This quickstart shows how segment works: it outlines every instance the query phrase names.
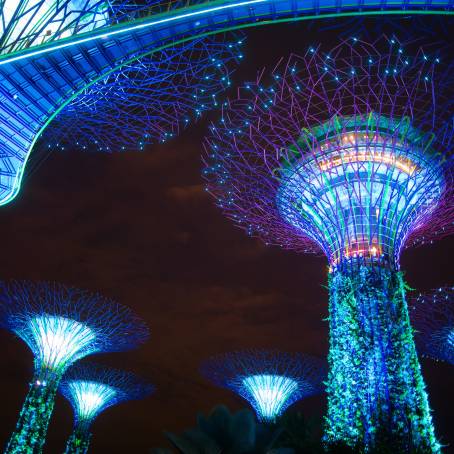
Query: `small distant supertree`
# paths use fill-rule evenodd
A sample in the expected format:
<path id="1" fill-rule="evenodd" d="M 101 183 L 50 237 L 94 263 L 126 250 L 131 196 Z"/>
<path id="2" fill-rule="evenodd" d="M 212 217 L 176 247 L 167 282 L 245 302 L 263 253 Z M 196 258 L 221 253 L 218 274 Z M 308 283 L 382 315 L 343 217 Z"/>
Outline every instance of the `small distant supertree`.
<path id="1" fill-rule="evenodd" d="M 127 350 L 136 347 L 148 338 L 148 330 L 144 322 L 132 313 L 130 309 L 98 295 L 74 288 L 69 288 L 57 283 L 10 282 L 0 284 L 0 326 L 13 332 L 25 342 L 34 354 L 34 375 L 15 430 L 8 443 L 5 453 L 38 453 L 42 451 L 49 422 L 53 410 L 55 394 L 61 379 L 68 367 L 78 360 L 88 355 L 96 353 Z"/>
<path id="2" fill-rule="evenodd" d="M 410 315 L 411 321 L 415 330 L 415 337 L 417 348 L 420 354 L 430 357 L 437 360 L 442 360 L 454 365 L 454 287 L 442 287 L 424 294 L 420 294 L 411 300 L 410 305 Z"/>
<path id="3" fill-rule="evenodd" d="M 277 351 L 257 350 L 247 350 L 216 356 L 210 359 L 201 366 L 201 374 L 217 385 L 232 390 L 248 401 L 255 411 L 258 419 L 263 422 L 272 423 L 293 403 L 306 397 L 322 392 L 326 369 L 323 361 L 313 357 L 301 354 L 290 354 Z"/>
<path id="4" fill-rule="evenodd" d="M 33 172 L 51 150 L 75 149 L 108 152 L 143 149 L 148 144 L 158 144 L 176 136 L 188 126 L 201 118 L 204 113 L 221 105 L 222 94 L 231 84 L 232 72 L 242 59 L 242 36 L 237 33 L 219 33 L 182 37 L 177 18 L 187 16 L 183 12 L 191 1 L 129 0 L 5 0 L 0 3 L 0 56 L 3 64 L 13 63 L 16 52 L 28 52 L 45 44 L 59 55 L 62 48 L 56 41 L 65 39 L 64 47 L 83 41 L 84 49 L 77 47 L 78 57 L 71 57 L 65 51 L 61 56 L 67 63 L 62 63 L 56 55 L 48 60 L 45 67 L 40 63 L 34 66 L 35 51 L 20 57 L 32 65 L 37 73 L 25 72 L 16 86 L 22 95 L 11 92 L 11 87 L 2 76 L 0 84 L 2 113 L 0 119 L 1 139 L 0 166 L 1 172 L 0 205 L 8 203 L 18 194 L 25 170 Z M 132 31 L 127 24 L 150 19 L 162 13 L 169 16 L 164 22 L 176 20 L 172 43 L 154 33 L 153 39 L 133 38 L 128 46 L 120 40 L 105 41 L 100 48 L 91 33 L 101 34 L 103 41 L 115 30 Z M 8 101 L 3 97 L 8 93 Z"/>
<path id="5" fill-rule="evenodd" d="M 85 364 L 77 363 L 65 374 L 58 389 L 70 403 L 74 412 L 74 427 L 66 447 L 65 454 L 85 454 L 88 450 L 91 438 L 91 426 L 96 417 L 107 408 L 125 401 L 140 399 L 152 393 L 154 389 L 152 385 L 142 380 L 131 373 L 105 367 L 90 363 Z"/>

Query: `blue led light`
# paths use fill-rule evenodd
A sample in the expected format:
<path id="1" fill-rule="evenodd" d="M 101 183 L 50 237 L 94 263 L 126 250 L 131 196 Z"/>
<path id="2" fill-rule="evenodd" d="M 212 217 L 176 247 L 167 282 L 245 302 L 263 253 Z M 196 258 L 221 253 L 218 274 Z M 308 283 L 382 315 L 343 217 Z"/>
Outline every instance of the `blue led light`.
<path id="1" fill-rule="evenodd" d="M 142 398 L 152 393 L 154 389 L 153 386 L 128 372 L 107 368 L 97 364 L 79 362 L 68 370 L 59 386 L 59 390 L 70 403 L 74 412 L 74 422 L 73 431 L 67 442 L 66 453 L 87 452 L 91 437 L 91 427 L 94 420 L 100 413 L 109 407 L 125 401 Z"/>
<path id="2" fill-rule="evenodd" d="M 434 62 L 423 60 L 421 50 L 410 61 L 383 36 L 371 42 L 343 40 L 329 52 L 333 57 L 327 66 L 324 50 L 284 60 L 273 70 L 286 75 L 272 86 L 279 95 L 267 110 L 262 107 L 270 90 L 252 90 L 232 99 L 224 113 L 225 122 L 206 138 L 207 186 L 226 216 L 251 236 L 261 238 L 264 242 L 300 252 L 324 252 L 329 260 L 328 272 L 330 341 L 328 361 L 330 369 L 326 383 L 328 401 L 324 432 L 326 448 L 341 444 L 362 452 L 377 452 L 390 447 L 397 452 L 417 451 L 438 454 L 441 447 L 435 436 L 430 407 L 414 344 L 405 295 L 407 286 L 399 269 L 400 250 L 405 246 L 453 232 L 452 142 L 454 130 L 449 106 L 452 99 L 447 72 L 435 73 Z M 228 358 L 212 372 L 216 382 L 235 391 L 256 406 L 261 397 L 256 390 L 268 389 L 262 383 L 246 388 L 244 378 L 262 375 L 296 377 L 269 365 L 254 367 L 255 358 Z M 226 131 L 233 130 L 246 119 L 250 120 L 247 134 L 231 137 Z M 447 335 L 436 328 L 437 337 L 445 346 Z M 296 62 L 302 71 L 290 73 Z M 395 69 L 400 77 L 392 77 Z M 261 72 L 259 82 L 266 79 Z M 262 392 L 269 397 L 273 391 Z"/>
<path id="3" fill-rule="evenodd" d="M 34 373 L 26 399 L 21 411 L 17 424 L 5 451 L 9 454 L 21 454 L 25 452 L 42 452 L 49 422 L 53 411 L 55 395 L 65 372 L 75 362 L 86 356 L 97 352 L 120 351 L 135 347 L 148 338 L 148 330 L 145 324 L 127 308 L 108 300 L 97 294 L 92 294 L 76 288 L 68 288 L 60 284 L 52 283 L 14 282 L 0 282 L 0 326 L 10 330 L 27 343 L 34 356 Z M 93 389 L 88 389 L 85 410 L 96 411 L 96 406 L 106 405 L 106 399 L 102 402 L 101 396 L 96 397 Z"/>

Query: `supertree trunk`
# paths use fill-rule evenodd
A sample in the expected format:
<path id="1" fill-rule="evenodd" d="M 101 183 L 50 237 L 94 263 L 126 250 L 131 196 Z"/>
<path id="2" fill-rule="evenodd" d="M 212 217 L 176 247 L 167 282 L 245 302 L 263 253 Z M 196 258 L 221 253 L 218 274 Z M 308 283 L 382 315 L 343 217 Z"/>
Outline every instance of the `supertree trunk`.
<path id="1" fill-rule="evenodd" d="M 90 422 L 82 421 L 77 422 L 69 439 L 68 440 L 65 451 L 65 454 L 87 454 L 88 450 L 91 439 Z"/>
<path id="2" fill-rule="evenodd" d="M 339 269 L 331 273 L 329 280 L 330 298 L 330 342 L 329 361 L 330 369 L 327 388 L 328 396 L 328 414 L 326 420 L 325 442 L 329 445 L 339 442 L 361 447 L 366 452 L 383 445 L 390 446 L 398 452 L 440 453 L 440 447 L 435 438 L 427 396 L 414 344 L 412 329 L 410 325 L 405 294 L 405 284 L 400 272 L 377 266 L 358 265 L 352 268 Z"/>
<path id="3" fill-rule="evenodd" d="M 60 379 L 60 377 L 55 375 L 49 377 L 46 372 L 40 371 L 35 373 L 32 381 L 24 404 L 21 410 L 18 422 L 5 450 L 5 454 L 38 454 L 42 452 L 50 419 L 53 412 L 55 397 Z"/>

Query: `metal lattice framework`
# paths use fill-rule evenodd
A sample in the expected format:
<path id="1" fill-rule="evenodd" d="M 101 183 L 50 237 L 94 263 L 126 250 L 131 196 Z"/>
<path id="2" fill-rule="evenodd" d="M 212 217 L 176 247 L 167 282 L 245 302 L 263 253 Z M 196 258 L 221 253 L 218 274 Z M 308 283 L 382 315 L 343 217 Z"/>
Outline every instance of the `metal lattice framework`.
<path id="1" fill-rule="evenodd" d="M 396 39 L 383 36 L 369 43 L 352 37 L 326 52 L 321 48 L 309 48 L 304 56 L 292 56 L 276 65 L 268 83 L 263 73 L 255 83 L 246 84 L 223 110 L 221 121 L 213 125 L 206 141 L 206 166 L 203 171 L 207 186 L 224 213 L 250 235 L 261 238 L 267 243 L 302 252 L 324 252 L 329 262 L 329 299 L 330 346 L 328 358 L 330 369 L 327 382 L 328 405 L 325 432 L 326 444 L 343 443 L 366 451 L 384 446 L 404 453 L 416 448 L 424 452 L 440 453 L 440 446 L 435 436 L 430 410 L 409 321 L 403 277 L 399 271 L 399 258 L 403 247 L 427 241 L 453 232 L 453 177 L 452 66 L 443 65 L 436 53 L 401 45 Z"/>
<path id="2" fill-rule="evenodd" d="M 38 0 L 5 0 L 0 11 L 0 53 L 5 54 L 25 49 L 38 44 L 42 44 L 66 37 L 85 32 L 106 24 L 109 20 L 109 2 L 96 0 L 64 0 L 60 1 Z"/>
<path id="3" fill-rule="evenodd" d="M 65 374 L 59 386 L 59 390 L 70 403 L 74 411 L 76 421 L 88 420 L 92 421 L 102 412 L 109 407 L 130 400 L 137 400 L 145 397 L 151 394 L 154 390 L 153 386 L 132 373 L 106 367 L 102 365 L 89 362 L 80 362 L 71 367 Z"/>
<path id="4" fill-rule="evenodd" d="M 451 233 L 454 227 L 452 146 L 453 142 L 452 111 L 449 96 L 452 71 L 437 71 L 438 57 L 419 51 L 411 58 L 396 40 L 381 39 L 371 44 L 349 39 L 327 53 L 312 47 L 304 57 L 293 56 L 273 70 L 274 83 L 269 86 L 260 80 L 241 89 L 238 97 L 225 108 L 221 122 L 212 126 L 207 145 L 205 176 L 210 190 L 227 216 L 251 235 L 260 237 L 267 243 L 304 252 L 325 252 L 332 267 L 359 257 L 398 266 L 400 252 L 405 244 L 423 243 L 432 237 Z"/>
<path id="5" fill-rule="evenodd" d="M 278 351 L 256 350 L 246 350 L 217 356 L 210 359 L 202 365 L 201 372 L 205 377 L 217 385 L 232 390 L 248 401 L 255 411 L 259 420 L 272 422 L 295 402 L 309 396 L 321 393 L 323 388 L 322 384 L 326 374 L 326 368 L 324 362 L 308 355 L 283 353 Z"/>
<path id="6" fill-rule="evenodd" d="M 0 284 L 0 326 L 13 332 L 25 342 L 34 354 L 34 374 L 26 400 L 22 408 L 15 432 L 13 433 L 6 449 L 5 453 L 42 452 L 50 418 L 53 410 L 55 395 L 62 376 L 71 364 L 88 355 L 96 353 L 127 350 L 138 346 L 148 338 L 148 330 L 144 322 L 127 308 L 99 295 L 54 283 L 13 282 Z"/>
<path id="7" fill-rule="evenodd" d="M 146 144 L 163 142 L 179 134 L 180 130 L 199 118 L 206 111 L 217 107 L 220 103 L 218 97 L 230 84 L 231 66 L 242 58 L 241 48 L 242 38 L 233 34 L 228 36 L 221 35 L 211 38 L 197 39 L 134 61 L 84 91 L 57 116 L 51 127 L 47 129 L 41 142 L 43 147 L 94 149 L 100 151 L 121 151 L 127 149 L 143 149 Z"/>
<path id="8" fill-rule="evenodd" d="M 410 301 L 410 316 L 415 332 L 415 337 L 416 343 L 419 353 L 437 360 L 442 360 L 454 365 L 454 287 L 442 287 L 430 292 L 416 296 Z"/>
<path id="9" fill-rule="evenodd" d="M 30 149 L 46 130 L 40 143 L 44 149 L 65 148 L 93 149 L 99 151 L 120 151 L 128 149 L 143 149 L 145 144 L 162 142 L 176 135 L 193 120 L 197 120 L 205 110 L 218 106 L 217 96 L 230 85 L 231 70 L 243 56 L 239 49 L 243 40 L 237 36 L 220 34 L 212 37 L 201 38 L 166 46 L 155 45 L 154 52 L 145 52 L 146 44 L 134 36 L 130 47 L 116 40 L 102 49 L 95 43 L 96 52 L 87 47 L 63 69 L 53 60 L 47 69 L 38 63 L 32 63 L 33 69 L 37 71 L 36 77 L 28 71 L 15 71 L 0 82 L 0 91 L 5 90 L 2 98 L 4 110 L 0 119 L 6 122 L 0 136 L 4 136 L 3 150 L 3 172 L 0 164 L 0 204 L 4 194 L 3 204 L 17 193 L 28 154 L 22 155 L 26 148 Z M 81 35 L 102 30 L 110 31 L 132 21 L 183 6 L 181 2 L 164 3 L 153 1 L 144 2 L 83 0 L 30 0 L 26 1 L 6 0 L 0 8 L 0 58 L 22 53 L 41 46 L 54 45 L 76 39 Z M 24 87 L 33 89 L 29 97 L 23 98 Z M 11 103 L 5 101 L 4 96 L 11 98 Z M 15 87 L 14 93 L 10 93 L 11 85 Z M 52 120 L 52 128 L 47 127 Z"/>
<path id="10" fill-rule="evenodd" d="M 47 149 L 78 148 L 82 150 L 111 151 L 120 151 L 128 149 L 143 149 L 146 144 L 162 142 L 176 135 L 193 120 L 199 118 L 203 112 L 218 105 L 217 95 L 230 85 L 231 67 L 243 57 L 239 49 L 243 39 L 232 34 L 228 37 L 222 34 L 215 37 L 197 39 L 156 52 L 151 56 L 136 59 L 132 56 L 117 70 L 85 89 L 55 118 L 51 128 L 47 128 L 40 145 Z M 25 1 L 7 0 L 0 10 L 0 20 L 3 26 L 0 43 L 0 54 L 6 54 L 72 37 L 97 29 L 105 29 L 142 16 L 157 13 L 182 6 L 181 2 L 164 3 L 153 0 L 137 4 L 130 1 L 66 0 L 31 0 Z"/>
<path id="11" fill-rule="evenodd" d="M 125 401 L 141 399 L 151 394 L 154 390 L 153 386 L 131 373 L 118 370 L 91 363 L 78 363 L 68 370 L 60 383 L 59 390 L 72 406 L 75 420 L 72 434 L 68 440 L 65 453 L 85 453 L 88 449 L 91 437 L 91 426 L 95 418 L 107 408 Z"/>

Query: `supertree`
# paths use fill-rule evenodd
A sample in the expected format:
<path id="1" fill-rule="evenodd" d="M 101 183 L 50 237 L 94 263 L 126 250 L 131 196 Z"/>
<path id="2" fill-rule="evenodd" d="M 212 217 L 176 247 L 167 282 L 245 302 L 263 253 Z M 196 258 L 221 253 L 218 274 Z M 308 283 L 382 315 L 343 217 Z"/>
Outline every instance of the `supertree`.
<path id="1" fill-rule="evenodd" d="M 410 319 L 415 330 L 415 337 L 417 348 L 420 354 L 430 357 L 437 360 L 442 360 L 454 365 L 454 287 L 442 287 L 427 293 L 418 295 L 411 299 L 410 304 Z"/>
<path id="2" fill-rule="evenodd" d="M 291 405 L 295 402 L 309 396 L 320 393 L 322 389 L 322 382 L 326 374 L 324 362 L 308 355 L 283 353 L 278 351 L 258 350 L 245 350 L 216 356 L 205 362 L 201 367 L 201 374 L 217 385 L 232 390 L 248 401 L 254 409 L 259 420 L 266 423 L 272 423 Z"/>
<path id="3" fill-rule="evenodd" d="M 130 309 L 98 295 L 74 288 L 69 288 L 57 283 L 10 282 L 1 284 L 0 295 L 0 326 L 13 332 L 26 343 L 34 355 L 34 373 L 25 402 L 22 408 L 16 428 L 10 439 L 5 451 L 7 453 L 38 453 L 42 451 L 49 422 L 53 410 L 55 395 L 60 381 L 67 368 L 76 361 L 90 354 L 106 352 L 121 351 L 135 348 L 148 338 L 148 330 L 143 321 L 133 314 Z"/>
<path id="4" fill-rule="evenodd" d="M 74 426 L 73 431 L 67 443 L 65 454 L 85 454 L 88 450 L 91 438 L 91 427 L 96 417 L 107 408 L 125 401 L 141 399 L 151 394 L 154 390 L 153 386 L 131 373 L 118 370 L 91 363 L 77 363 L 66 372 L 59 386 L 59 390 L 70 403 L 74 412 Z"/>
<path id="5" fill-rule="evenodd" d="M 330 368 L 327 384 L 328 402 L 325 433 L 326 444 L 341 442 L 366 450 L 384 443 L 406 452 L 412 449 L 439 452 L 409 320 L 403 276 L 399 269 L 399 258 L 404 245 L 428 242 L 453 230 L 453 159 L 450 151 L 453 143 L 452 102 L 452 66 L 442 67 L 439 57 L 416 48 L 411 57 L 397 40 L 382 36 L 374 42 L 365 42 L 355 37 L 341 42 L 327 53 L 320 47 L 310 47 L 304 56 L 293 56 L 277 65 L 267 86 L 263 72 L 255 83 L 246 84 L 224 110 L 221 121 L 213 126 L 207 139 L 204 175 L 209 190 L 225 214 L 250 235 L 262 238 L 265 242 L 301 252 L 323 252 L 328 259 L 330 346 L 328 359 Z"/>

